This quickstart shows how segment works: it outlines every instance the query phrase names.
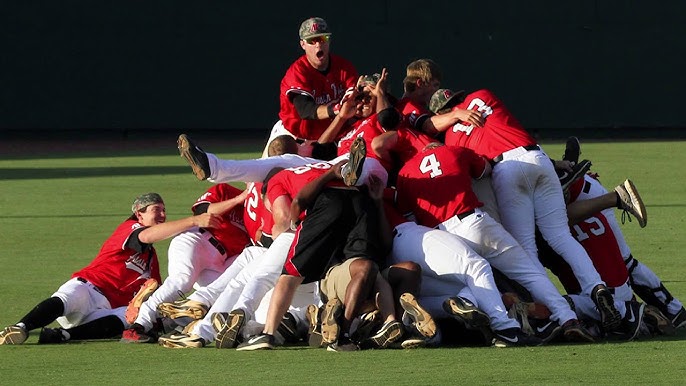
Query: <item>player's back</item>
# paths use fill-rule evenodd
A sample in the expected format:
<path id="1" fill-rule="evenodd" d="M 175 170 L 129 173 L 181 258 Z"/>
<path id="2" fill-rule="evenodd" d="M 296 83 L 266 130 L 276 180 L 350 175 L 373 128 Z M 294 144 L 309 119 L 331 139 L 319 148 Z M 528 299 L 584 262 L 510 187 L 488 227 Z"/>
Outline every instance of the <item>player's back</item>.
<path id="1" fill-rule="evenodd" d="M 484 127 L 478 127 L 458 123 L 446 131 L 445 138 L 445 144 L 450 145 L 461 146 L 469 148 L 480 154 L 484 155 L 490 159 L 494 158 L 506 151 L 522 146 L 528 146 L 536 144 L 536 140 L 528 133 L 514 116 L 496 96 L 490 90 L 480 89 L 467 95 L 463 101 L 454 107 L 454 109 L 464 109 L 481 111 L 485 120 Z"/>

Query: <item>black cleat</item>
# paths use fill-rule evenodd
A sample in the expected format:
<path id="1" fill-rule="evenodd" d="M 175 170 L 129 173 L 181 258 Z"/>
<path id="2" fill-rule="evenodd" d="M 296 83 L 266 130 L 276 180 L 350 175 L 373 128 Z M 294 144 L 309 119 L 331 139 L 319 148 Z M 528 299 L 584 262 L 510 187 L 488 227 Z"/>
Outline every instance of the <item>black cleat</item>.
<path id="1" fill-rule="evenodd" d="M 509 328 L 507 329 L 494 331 L 494 345 L 497 347 L 522 347 L 539 346 L 544 343 L 542 340 L 534 336 L 529 335 L 525 333 L 519 328 Z"/>
<path id="2" fill-rule="evenodd" d="M 273 335 L 266 334 L 261 332 L 260 334 L 249 337 L 247 340 L 239 345 L 236 350 L 239 351 L 249 351 L 269 349 L 273 349 L 275 346 L 275 339 Z"/>
<path id="3" fill-rule="evenodd" d="M 564 170 L 558 171 L 558 175 L 563 192 L 568 190 L 570 185 L 574 182 L 583 177 L 590 169 L 592 165 L 591 161 L 587 160 L 583 160 L 573 166 L 571 172 Z"/>
<path id="4" fill-rule="evenodd" d="M 601 321 L 601 325 L 605 333 L 613 331 L 620 327 L 622 319 L 619 311 L 615 308 L 613 296 L 604 284 L 599 284 L 592 290 L 591 297 L 596 306 L 596 307 L 600 314 Z"/>
<path id="5" fill-rule="evenodd" d="M 229 313 L 221 312 L 212 314 L 212 325 L 216 333 L 215 344 L 217 349 L 232 348 L 236 346 L 238 335 L 245 321 L 245 312 L 241 309 L 236 309 Z"/>
<path id="6" fill-rule="evenodd" d="M 562 160 L 570 161 L 577 165 L 581 153 L 580 148 L 580 142 L 578 138 L 574 136 L 572 136 L 567 139 L 566 143 L 565 152 Z"/>

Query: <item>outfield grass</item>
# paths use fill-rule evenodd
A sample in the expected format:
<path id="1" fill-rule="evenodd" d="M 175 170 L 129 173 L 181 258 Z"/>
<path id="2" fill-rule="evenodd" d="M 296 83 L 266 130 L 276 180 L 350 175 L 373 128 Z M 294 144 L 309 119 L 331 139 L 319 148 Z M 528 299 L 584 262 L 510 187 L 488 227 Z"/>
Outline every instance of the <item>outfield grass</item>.
<path id="1" fill-rule="evenodd" d="M 49 346 L 37 346 L 37 331 L 33 332 L 25 345 L 0 347 L 0 385 L 23 384 L 215 383 L 274 384 L 386 383 L 405 384 L 494 384 L 626 384 L 630 383 L 681 384 L 686 378 L 686 329 L 676 335 L 627 343 L 603 343 L 591 345 L 562 345 L 532 348 L 448 348 L 407 351 L 393 350 L 350 353 L 330 353 L 305 347 L 247 353 L 209 348 L 194 350 L 171 350 L 152 345 L 126 345 L 111 341 Z M 153 147 L 135 151 L 56 152 L 39 158 L 6 156 L 0 160 L 1 195 L 0 302 L 0 327 L 14 323 L 38 302 L 49 296 L 74 272 L 90 262 L 113 229 L 127 216 L 131 201 L 140 193 L 157 190 L 164 197 L 170 220 L 188 216 L 191 204 L 210 184 L 195 180 L 189 168 L 176 152 L 173 137 L 169 149 Z M 583 143 L 582 156 L 591 160 L 603 183 L 609 188 L 629 177 L 634 181 L 646 203 L 649 218 L 647 227 L 641 230 L 636 222 L 624 224 L 622 228 L 635 257 L 653 269 L 677 298 L 686 300 L 686 270 L 682 250 L 686 217 L 686 169 L 686 142 L 665 142 Z M 220 156 L 241 158 L 257 156 L 260 145 L 214 147 L 206 143 L 208 150 L 217 151 Z M 544 149 L 554 158 L 562 155 L 563 144 L 543 142 Z M 155 244 L 165 273 L 168 241 Z"/>

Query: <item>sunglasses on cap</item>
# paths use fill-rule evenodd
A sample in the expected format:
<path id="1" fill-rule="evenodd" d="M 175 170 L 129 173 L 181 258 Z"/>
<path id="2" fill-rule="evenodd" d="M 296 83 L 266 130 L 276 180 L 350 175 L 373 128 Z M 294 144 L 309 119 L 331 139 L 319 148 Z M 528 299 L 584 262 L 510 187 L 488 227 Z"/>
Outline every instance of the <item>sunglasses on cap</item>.
<path id="1" fill-rule="evenodd" d="M 318 43 L 322 44 L 327 43 L 331 40 L 329 35 L 322 35 L 324 36 L 320 36 L 304 39 L 306 43 L 310 45 L 314 45 Z"/>

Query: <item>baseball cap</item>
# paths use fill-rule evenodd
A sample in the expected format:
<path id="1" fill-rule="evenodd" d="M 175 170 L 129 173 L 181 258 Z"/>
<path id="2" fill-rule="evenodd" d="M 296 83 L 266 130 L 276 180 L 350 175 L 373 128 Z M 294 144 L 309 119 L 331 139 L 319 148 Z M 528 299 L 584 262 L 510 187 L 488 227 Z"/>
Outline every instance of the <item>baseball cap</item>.
<path id="1" fill-rule="evenodd" d="M 372 85 L 376 85 L 376 84 L 379 80 L 381 76 L 380 74 L 376 73 L 369 75 L 363 75 L 358 85 L 361 86 Z"/>
<path id="2" fill-rule="evenodd" d="M 449 89 L 438 89 L 432 96 L 429 103 L 429 109 L 434 113 L 439 113 L 437 112 L 446 108 L 451 107 L 458 103 L 459 99 L 454 99 L 463 95 L 464 95 L 464 91 L 455 92 Z M 452 103 L 450 102 L 456 100 Z"/>
<path id="3" fill-rule="evenodd" d="M 131 210 L 134 213 L 150 205 L 161 203 L 163 204 L 164 202 L 162 198 L 159 194 L 155 193 L 147 193 L 139 196 L 134 200 Z"/>
<path id="4" fill-rule="evenodd" d="M 300 39 L 303 40 L 315 37 L 322 36 L 329 36 L 332 34 L 329 30 L 328 25 L 324 19 L 317 17 L 313 17 L 306 20 L 300 25 L 299 34 Z"/>

